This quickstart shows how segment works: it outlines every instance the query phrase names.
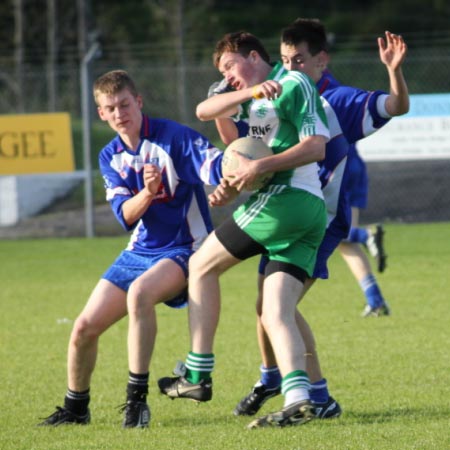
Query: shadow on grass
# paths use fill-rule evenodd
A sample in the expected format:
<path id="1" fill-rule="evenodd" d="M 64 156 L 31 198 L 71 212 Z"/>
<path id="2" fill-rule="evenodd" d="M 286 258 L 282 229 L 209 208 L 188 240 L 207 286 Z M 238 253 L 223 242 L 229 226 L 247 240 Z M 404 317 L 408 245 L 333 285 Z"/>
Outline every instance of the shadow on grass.
<path id="1" fill-rule="evenodd" d="M 359 413 L 345 410 L 342 417 L 344 417 L 359 424 L 382 423 L 387 423 L 400 418 L 408 418 L 409 421 L 418 421 L 422 422 L 425 420 L 441 420 L 446 418 L 450 419 L 450 407 L 447 407 L 440 408 L 404 408 L 388 409 L 380 411 L 374 411 Z"/>
<path id="2" fill-rule="evenodd" d="M 190 428 L 188 427 L 220 427 L 232 425 L 235 426 L 240 424 L 244 428 L 252 419 L 251 417 L 241 418 L 236 417 L 231 414 L 210 414 L 207 416 L 196 417 L 193 415 L 188 415 L 181 417 L 171 417 L 169 421 L 162 418 L 155 418 L 158 422 L 160 426 L 173 428 L 182 427 Z"/>
<path id="3" fill-rule="evenodd" d="M 441 409 L 435 408 L 400 408 L 366 412 L 362 413 L 345 410 L 340 418 L 325 420 L 321 420 L 320 423 L 334 424 L 337 425 L 342 422 L 363 425 L 379 423 L 389 423 L 407 418 L 409 422 L 423 422 L 425 418 L 428 421 L 443 420 L 450 418 L 450 407 Z M 211 414 L 206 417 L 205 416 L 197 417 L 190 415 L 183 417 L 172 418 L 169 427 L 178 426 L 195 426 L 204 427 L 208 426 L 241 425 L 245 428 L 256 416 L 251 416 L 236 417 L 231 414 Z M 313 423 L 319 423 L 314 420 Z"/>

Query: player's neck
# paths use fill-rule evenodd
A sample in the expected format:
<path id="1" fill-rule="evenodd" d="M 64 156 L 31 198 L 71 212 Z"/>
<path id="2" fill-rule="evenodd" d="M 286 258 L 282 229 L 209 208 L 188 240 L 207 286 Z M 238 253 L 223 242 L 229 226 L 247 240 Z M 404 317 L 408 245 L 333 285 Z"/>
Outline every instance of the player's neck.
<path id="1" fill-rule="evenodd" d="M 140 142 L 140 135 L 132 135 L 122 134 L 120 135 L 122 142 L 126 145 L 127 149 L 132 151 L 135 152 L 138 150 Z"/>

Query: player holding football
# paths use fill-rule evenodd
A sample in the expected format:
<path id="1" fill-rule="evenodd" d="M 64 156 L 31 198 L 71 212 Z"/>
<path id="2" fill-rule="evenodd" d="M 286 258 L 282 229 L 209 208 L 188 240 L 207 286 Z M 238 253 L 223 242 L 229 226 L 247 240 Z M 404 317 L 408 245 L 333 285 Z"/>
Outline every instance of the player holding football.
<path id="1" fill-rule="evenodd" d="M 407 49 L 402 37 L 385 32 L 385 40 L 378 38 L 380 59 L 386 67 L 389 76 L 390 88 L 389 94 L 381 91 L 366 91 L 353 87 L 341 85 L 327 69 L 329 57 L 325 27 L 316 19 L 297 19 L 292 25 L 283 30 L 281 40 L 281 56 L 285 69 L 304 72 L 313 79 L 320 93 L 327 115 L 330 131 L 330 139 L 326 147 L 326 158 L 320 163 L 320 175 L 328 216 L 328 223 L 326 233 L 318 252 L 317 260 L 313 275 L 305 280 L 304 295 L 317 278 L 328 278 L 327 260 L 340 242 L 348 236 L 351 222 L 351 213 L 348 196 L 346 162 L 350 144 L 371 134 L 387 123 L 391 117 L 406 113 L 409 108 L 409 99 L 407 86 L 401 69 Z M 266 334 L 264 322 L 261 318 L 267 303 L 271 301 L 271 295 L 269 291 L 261 289 L 264 277 L 264 270 L 267 260 L 263 257 L 260 265 L 259 288 L 257 303 L 258 320 L 257 324 L 258 338 L 262 359 L 260 380 L 255 384 L 251 392 L 239 402 L 234 411 L 235 415 L 253 415 L 259 410 L 266 400 L 280 393 L 281 377 L 277 364 L 278 359 L 272 349 L 271 343 Z M 316 415 L 320 418 L 330 418 L 339 416 L 342 412 L 340 406 L 329 394 L 326 381 L 321 372 L 313 334 L 303 316 L 296 310 L 296 320 L 306 345 L 308 375 L 311 380 L 311 399 L 315 407 Z M 370 304 L 373 309 L 385 307 L 379 297 L 377 303 Z M 373 282 L 365 288 L 372 290 L 372 295 L 376 294 Z"/>
<path id="2" fill-rule="evenodd" d="M 213 96 L 198 105 L 196 114 L 202 121 L 229 117 L 237 113 L 240 105 L 249 118 L 249 135 L 263 139 L 273 150 L 274 155 L 253 161 L 240 157 L 240 164 L 231 185 L 240 189 L 261 173 L 276 172 L 270 184 L 256 192 L 211 234 L 190 261 L 189 300 L 189 312 L 191 336 L 191 350 L 187 356 L 185 376 L 163 378 L 158 381 L 161 392 L 172 398 L 189 398 L 206 402 L 212 398 L 211 373 L 214 367 L 213 343 L 220 312 L 220 295 L 219 278 L 227 269 L 254 255 L 268 253 L 270 258 L 265 271 L 264 292 L 270 295 L 270 302 L 266 302 L 262 317 L 283 376 L 282 389 L 285 399 L 283 409 L 251 423 L 250 428 L 271 425 L 297 425 L 308 422 L 314 416 L 309 397 L 309 382 L 306 372 L 305 347 L 297 326 L 294 313 L 306 279 L 312 275 L 318 247 L 322 239 L 326 221 L 325 211 L 316 162 L 323 158 L 328 134 L 325 115 L 317 92 L 310 79 L 302 74 L 286 71 L 280 63 L 272 67 L 267 52 L 257 38 L 249 33 L 239 32 L 225 35 L 216 45 L 214 56 L 215 65 L 235 91 Z"/>
<path id="3" fill-rule="evenodd" d="M 143 101 L 133 81 L 125 71 L 116 70 L 107 73 L 97 79 L 94 85 L 94 94 L 100 118 L 107 123 L 118 135 L 100 152 L 99 161 L 106 188 L 106 196 L 118 221 L 128 231 L 133 230 L 129 244 L 99 280 L 83 310 L 76 320 L 70 338 L 68 353 L 68 387 L 64 401 L 64 407 L 60 407 L 39 425 L 55 426 L 72 423 L 85 424 L 90 423 L 90 384 L 96 361 L 100 336 L 112 325 L 129 313 L 128 347 L 129 374 L 123 424 L 125 428 L 149 426 L 150 412 L 146 399 L 148 391 L 149 367 L 156 336 L 156 304 L 163 303 L 175 308 L 185 306 L 187 301 L 188 260 L 213 228 L 203 184 L 220 184 L 222 153 L 196 131 L 169 120 L 150 118 L 142 113 Z"/>

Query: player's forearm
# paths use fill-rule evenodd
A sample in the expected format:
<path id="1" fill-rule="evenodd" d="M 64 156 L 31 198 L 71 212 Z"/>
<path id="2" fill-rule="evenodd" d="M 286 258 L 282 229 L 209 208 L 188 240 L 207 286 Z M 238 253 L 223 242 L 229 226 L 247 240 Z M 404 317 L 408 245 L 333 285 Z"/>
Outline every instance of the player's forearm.
<path id="1" fill-rule="evenodd" d="M 219 134 L 221 141 L 226 145 L 228 145 L 239 137 L 239 133 L 236 125 L 232 119 L 225 119 L 221 118 L 215 120 L 217 130 Z"/>
<path id="2" fill-rule="evenodd" d="M 151 203 L 154 197 L 148 190 L 144 188 L 135 196 L 123 203 L 122 207 L 122 211 L 123 217 L 128 226 L 131 226 L 141 219 L 143 215 L 147 210 Z"/>
<path id="3" fill-rule="evenodd" d="M 390 116 L 396 116 L 404 114 L 409 111 L 409 97 L 408 88 L 401 68 L 399 68 L 394 71 L 388 69 L 390 82 L 390 93 L 386 101 L 385 107 Z"/>
<path id="4" fill-rule="evenodd" d="M 219 118 L 227 118 L 237 113 L 238 109 L 238 105 L 252 98 L 251 88 L 241 90 L 222 94 L 211 97 L 198 104 L 196 110 L 197 118 L 202 121 L 207 121 Z"/>
<path id="5" fill-rule="evenodd" d="M 259 173 L 264 173 L 278 171 L 288 170 L 323 160 L 325 157 L 325 151 L 326 137 L 317 135 L 305 138 L 302 142 L 294 146 L 282 153 L 267 157 L 257 160 Z"/>

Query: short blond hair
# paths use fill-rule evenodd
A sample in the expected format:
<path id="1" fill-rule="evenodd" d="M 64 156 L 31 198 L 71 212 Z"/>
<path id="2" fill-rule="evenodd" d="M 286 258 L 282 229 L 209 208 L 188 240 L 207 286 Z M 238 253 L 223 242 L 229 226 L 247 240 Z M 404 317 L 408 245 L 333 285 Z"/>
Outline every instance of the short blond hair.
<path id="1" fill-rule="evenodd" d="M 127 72 L 123 70 L 114 70 L 106 73 L 101 76 L 94 82 L 93 89 L 93 93 L 96 104 L 98 105 L 98 96 L 101 94 L 113 95 L 118 93 L 127 88 L 133 96 L 136 97 L 139 95 L 134 82 Z"/>

